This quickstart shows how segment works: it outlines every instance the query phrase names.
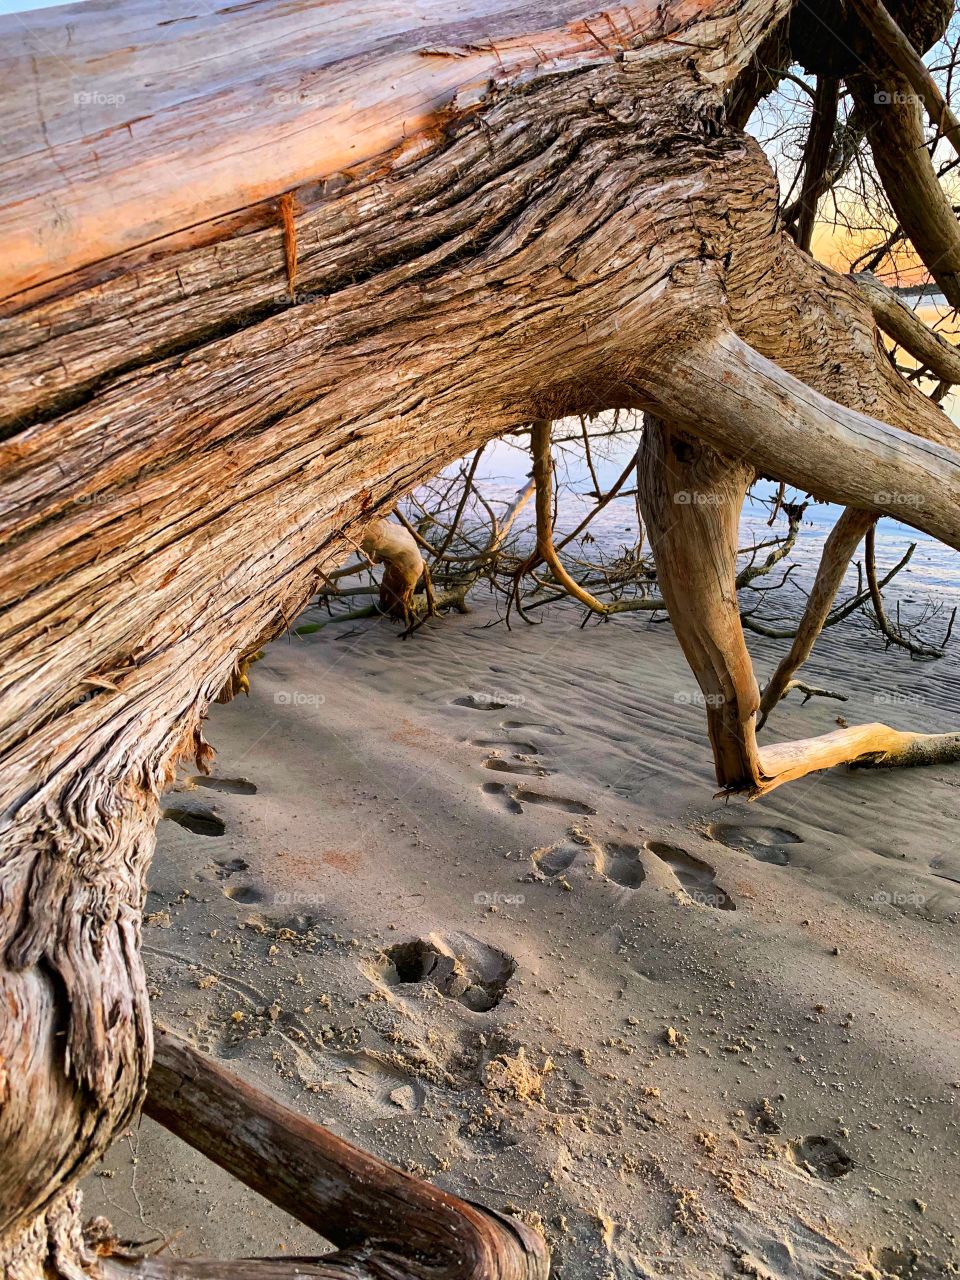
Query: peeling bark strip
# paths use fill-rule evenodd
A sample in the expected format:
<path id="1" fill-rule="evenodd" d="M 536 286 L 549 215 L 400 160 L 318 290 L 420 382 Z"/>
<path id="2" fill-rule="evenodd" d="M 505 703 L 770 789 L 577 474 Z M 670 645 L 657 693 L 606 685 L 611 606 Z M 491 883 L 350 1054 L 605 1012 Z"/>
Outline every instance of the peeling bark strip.
<path id="1" fill-rule="evenodd" d="M 890 367 L 870 306 L 857 286 L 813 262 L 778 228 L 776 183 L 760 150 L 725 119 L 761 49 L 781 41 L 791 0 L 637 0 L 599 16 L 584 0 L 464 0 L 453 19 L 442 0 L 375 11 L 349 1 L 267 0 L 206 13 L 185 0 L 106 0 L 62 18 L 55 9 L 0 20 L 5 165 L 0 173 L 0 357 L 5 385 L 0 407 L 0 1000 L 0 1262 L 16 1280 L 36 1280 L 45 1261 L 67 1275 L 74 1238 L 62 1196 L 136 1111 L 151 1060 L 149 1013 L 139 955 L 140 912 L 160 793 L 179 755 L 208 753 L 198 729 L 206 707 L 404 492 L 457 457 L 519 424 L 621 406 L 653 409 L 715 452 L 731 515 L 741 475 L 754 468 L 872 513 L 889 512 L 960 546 L 960 458 L 954 425 Z M 756 773 L 747 729 L 720 713 L 713 730 L 730 777 Z M 725 638 L 744 714 L 757 697 L 730 633 Z"/>
<path id="2" fill-rule="evenodd" d="M 321 1126 L 285 1108 L 167 1031 L 159 1030 L 145 1112 L 248 1185 L 346 1252 L 325 1258 L 322 1276 L 358 1278 L 388 1276 L 400 1280 L 546 1280 L 550 1256 L 543 1238 L 519 1221 L 457 1199 L 360 1151 Z"/>

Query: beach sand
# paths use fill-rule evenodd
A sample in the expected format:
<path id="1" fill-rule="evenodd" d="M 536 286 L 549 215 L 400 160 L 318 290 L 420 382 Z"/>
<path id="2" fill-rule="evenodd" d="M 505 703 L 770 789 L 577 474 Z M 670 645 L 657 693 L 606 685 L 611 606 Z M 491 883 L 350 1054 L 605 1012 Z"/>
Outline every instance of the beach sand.
<path id="1" fill-rule="evenodd" d="M 211 710 L 205 733 L 217 752 L 212 778 L 182 781 L 166 796 L 143 934 L 155 1018 L 260 1087 L 359 1145 L 464 1197 L 521 1214 L 547 1234 L 560 1280 L 642 1277 L 816 1277 L 956 1275 L 960 1258 L 958 967 L 960 766 L 893 772 L 835 771 L 786 786 L 759 803 L 717 800 L 698 693 L 668 624 L 628 619 L 579 629 L 579 611 L 558 609 L 540 626 L 495 627 L 486 605 L 429 624 L 404 643 L 388 621 L 349 624 L 273 644 L 253 670 L 251 696 Z M 106 1214 L 124 1238 L 165 1239 L 176 1256 L 315 1255 L 325 1244 L 146 1119 L 85 1179 L 86 1211 Z M 940 732 L 960 724 L 960 675 L 952 659 L 921 665 L 847 624 L 825 635 L 804 676 L 849 693 L 849 702 L 782 703 L 762 741 L 829 732 L 837 717 Z M 471 986 L 443 991 L 423 974 L 436 950 L 456 954 Z M 762 681 L 784 646 L 749 638 Z"/>

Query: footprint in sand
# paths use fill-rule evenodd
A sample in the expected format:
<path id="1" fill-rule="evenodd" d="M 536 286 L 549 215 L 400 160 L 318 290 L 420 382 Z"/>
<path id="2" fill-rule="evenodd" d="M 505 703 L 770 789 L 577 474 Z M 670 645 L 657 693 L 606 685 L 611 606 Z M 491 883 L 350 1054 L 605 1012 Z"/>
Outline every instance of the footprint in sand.
<path id="1" fill-rule="evenodd" d="M 525 804 L 541 805 L 568 813 L 582 815 L 595 815 L 597 811 L 586 803 L 560 796 L 551 796 L 529 790 L 521 783 L 511 787 L 507 783 L 492 782 L 483 784 L 482 790 L 487 794 L 501 797 L 509 811 L 516 814 L 523 814 Z"/>
<path id="2" fill-rule="evenodd" d="M 259 890 L 248 884 L 226 885 L 223 890 L 224 895 L 234 901 L 244 905 L 251 905 L 265 901 L 265 895 Z"/>
<path id="3" fill-rule="evenodd" d="M 487 1012 L 500 1004 L 517 964 L 510 955 L 467 934 L 457 934 L 446 937 L 432 933 L 427 937 L 393 945 L 384 951 L 373 975 L 389 986 L 430 983 L 446 997 L 457 1001 L 474 1012 Z"/>
<path id="4" fill-rule="evenodd" d="M 741 826 L 736 823 L 712 823 L 707 829 L 707 835 L 728 847 L 750 854 L 756 860 L 784 867 L 790 863 L 789 845 L 803 843 L 803 838 L 786 828 L 774 826 Z"/>
<path id="5" fill-rule="evenodd" d="M 638 889 L 645 879 L 645 871 L 640 856 L 640 850 L 634 845 L 612 843 L 605 846 L 600 845 L 589 836 L 573 828 L 566 839 L 535 851 L 532 856 L 534 864 L 543 875 L 553 878 L 570 869 L 580 855 L 591 863 L 595 871 L 623 889 Z"/>
<path id="6" fill-rule="evenodd" d="M 622 888 L 629 889 L 638 889 L 645 879 L 646 873 L 640 857 L 640 851 L 636 846 L 614 843 L 601 847 L 600 872 Z"/>
<path id="7" fill-rule="evenodd" d="M 580 852 L 579 846 L 571 841 L 563 841 L 554 845 L 535 850 L 532 855 L 532 859 L 537 869 L 545 876 L 553 878 L 570 869 Z"/>
<path id="8" fill-rule="evenodd" d="M 500 710 L 514 705 L 516 700 L 507 695 L 500 695 L 484 692 L 466 694 L 451 700 L 451 705 L 485 711 Z"/>
<path id="9" fill-rule="evenodd" d="M 847 1175 L 854 1167 L 854 1160 L 834 1139 L 819 1135 L 812 1135 L 790 1144 L 789 1149 L 790 1158 L 816 1176 L 826 1180 L 833 1180 Z"/>
<path id="10" fill-rule="evenodd" d="M 398 1111 L 414 1113 L 421 1109 L 426 1098 L 426 1091 L 420 1082 L 383 1063 L 374 1055 L 368 1052 L 357 1054 L 357 1065 L 343 1068 L 341 1075 L 347 1084 L 365 1094 L 369 1102 L 379 1106 L 392 1114 Z"/>
<path id="11" fill-rule="evenodd" d="M 729 896 L 715 881 L 713 867 L 676 845 L 658 841 L 649 841 L 643 846 L 670 867 L 681 886 L 690 898 L 699 904 L 722 910 L 736 910 L 735 904 Z"/>
<path id="12" fill-rule="evenodd" d="M 224 793 L 250 795 L 257 793 L 257 788 L 255 784 L 247 779 L 241 777 L 237 778 L 197 775 L 189 779 L 190 783 L 196 786 Z"/>
<path id="13" fill-rule="evenodd" d="M 516 755 L 504 758 L 497 755 L 491 755 L 483 763 L 483 767 L 490 770 L 511 774 L 544 777 L 554 772 L 536 763 L 520 759 Z"/>
<path id="14" fill-rule="evenodd" d="M 170 821 L 195 834 L 211 837 L 223 836 L 226 829 L 224 821 L 213 812 L 201 806 L 189 806 L 180 805 L 168 807 L 162 810 L 161 817 Z"/>

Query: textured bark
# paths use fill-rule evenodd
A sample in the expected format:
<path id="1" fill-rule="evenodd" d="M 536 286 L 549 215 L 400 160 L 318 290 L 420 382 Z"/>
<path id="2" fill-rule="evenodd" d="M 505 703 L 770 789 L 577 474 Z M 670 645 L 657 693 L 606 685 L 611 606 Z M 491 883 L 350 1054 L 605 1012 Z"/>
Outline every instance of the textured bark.
<path id="1" fill-rule="evenodd" d="M 872 512 L 890 510 L 956 546 L 960 541 L 960 461 L 950 421 L 890 368 L 869 305 L 854 285 L 812 262 L 776 226 L 776 184 L 757 146 L 724 121 L 724 102 L 790 8 L 789 0 L 643 0 L 599 16 L 581 0 L 469 0 L 452 19 L 439 0 L 370 17 L 362 5 L 275 0 L 208 13 L 174 0 L 158 16 L 148 0 L 80 8 L 63 27 L 55 10 L 0 21 L 0 71 L 12 88 L 1 125 L 9 159 L 0 182 L 0 347 L 5 381 L 0 413 L 0 658 L 4 667 L 0 713 L 0 983 L 7 1015 L 0 1028 L 0 1265 L 49 1235 L 42 1218 L 137 1109 L 151 1055 L 149 1017 L 138 950 L 140 911 L 160 792 L 180 755 L 206 756 L 199 728 L 205 708 L 405 490 L 478 444 L 522 423 L 622 405 L 653 408 L 712 445 L 735 480 L 754 467 Z M 882 501 L 908 484 L 918 489 L 916 507 Z M 734 744 L 727 769 L 733 779 L 750 744 Z M 93 90 L 94 102 L 77 107 L 77 85 Z"/>
<path id="2" fill-rule="evenodd" d="M 545 1280 L 550 1267 L 544 1239 L 520 1222 L 464 1202 L 351 1146 L 323 1127 L 283 1107 L 168 1032 L 160 1031 L 148 1089 L 146 1112 L 265 1197 L 345 1251 L 325 1258 L 323 1275 L 351 1280 L 486 1280 Z"/>
<path id="3" fill-rule="evenodd" d="M 345 1261 L 329 1264 L 320 1259 L 251 1259 L 212 1261 L 186 1260 L 166 1257 L 139 1259 L 106 1259 L 101 1263 L 103 1280 L 363 1280 L 367 1273 Z"/>

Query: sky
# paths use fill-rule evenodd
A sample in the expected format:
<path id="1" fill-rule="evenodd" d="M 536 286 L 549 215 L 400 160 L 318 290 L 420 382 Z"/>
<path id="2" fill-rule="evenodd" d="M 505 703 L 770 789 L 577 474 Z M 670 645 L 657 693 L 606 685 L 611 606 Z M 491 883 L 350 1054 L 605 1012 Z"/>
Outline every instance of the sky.
<path id="1" fill-rule="evenodd" d="M 25 12 L 42 8 L 49 8 L 57 4 L 70 3 L 76 3 L 78 0 L 0 0 L 0 15 Z"/>

